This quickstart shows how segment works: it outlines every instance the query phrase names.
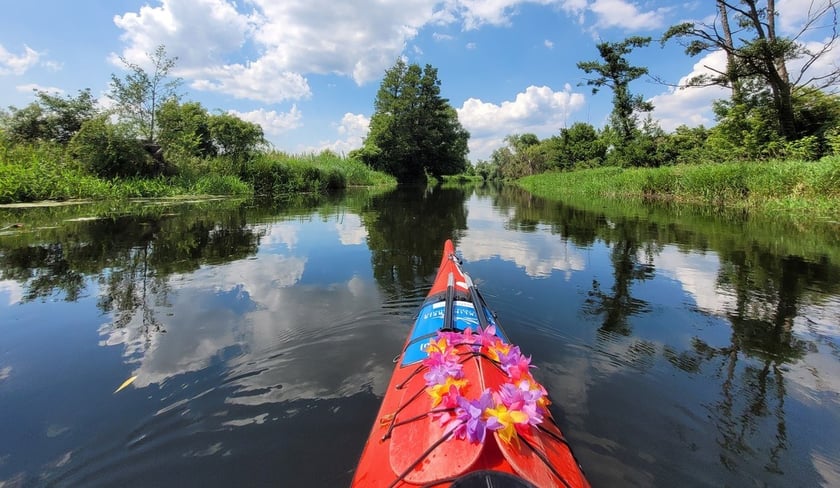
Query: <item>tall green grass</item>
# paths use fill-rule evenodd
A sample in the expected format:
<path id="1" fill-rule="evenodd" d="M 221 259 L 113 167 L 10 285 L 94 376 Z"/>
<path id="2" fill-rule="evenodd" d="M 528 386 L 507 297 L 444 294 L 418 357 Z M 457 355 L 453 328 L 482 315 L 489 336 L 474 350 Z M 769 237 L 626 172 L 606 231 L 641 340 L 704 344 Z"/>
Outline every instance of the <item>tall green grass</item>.
<path id="1" fill-rule="evenodd" d="M 361 162 L 326 152 L 316 155 L 290 155 L 279 152 L 257 154 L 252 161 L 242 164 L 223 157 L 201 160 L 194 158 L 178 162 L 179 176 L 173 177 L 137 178 L 107 180 L 91 175 L 60 146 L 52 144 L 16 145 L 0 140 L 0 203 L 26 202 L 44 200 L 147 198 L 189 195 L 266 195 L 274 197 L 302 192 L 320 193 L 357 186 L 374 187 L 391 187 L 397 183 L 393 177 L 370 169 Z"/>
<path id="2" fill-rule="evenodd" d="M 0 203 L 42 200 L 64 200 L 78 198 L 101 198 L 109 196 L 113 190 L 110 183 L 84 173 L 78 165 L 68 157 L 61 147 L 50 144 L 41 145 L 22 145 L 12 146 L 0 145 Z"/>
<path id="3" fill-rule="evenodd" d="M 388 186 L 396 184 L 393 177 L 372 170 L 362 163 L 352 159 L 343 158 L 327 151 L 317 155 L 291 155 L 281 152 L 271 152 L 258 155 L 243 171 L 245 181 L 252 185 L 255 194 L 265 196 L 278 196 L 295 192 L 322 192 L 346 188 L 350 186 Z"/>
<path id="4" fill-rule="evenodd" d="M 519 185 L 539 196 L 557 199 L 586 196 L 613 198 L 656 199 L 678 202 L 722 206 L 804 217 L 830 218 L 840 214 L 840 156 L 831 156 L 816 162 L 792 161 L 773 161 L 765 163 L 736 163 L 625 169 L 612 167 L 529 176 L 520 180 Z"/>

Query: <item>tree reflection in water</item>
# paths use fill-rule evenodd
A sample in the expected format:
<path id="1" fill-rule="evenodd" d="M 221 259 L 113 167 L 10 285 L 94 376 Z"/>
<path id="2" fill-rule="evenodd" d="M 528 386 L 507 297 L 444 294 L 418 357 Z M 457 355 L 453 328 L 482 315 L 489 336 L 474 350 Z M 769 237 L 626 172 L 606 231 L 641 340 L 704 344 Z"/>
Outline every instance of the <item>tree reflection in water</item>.
<path id="1" fill-rule="evenodd" d="M 98 284 L 97 305 L 103 313 L 112 315 L 112 328 L 130 327 L 148 342 L 153 334 L 165 331 L 165 321 L 160 314 L 166 309 L 171 288 L 169 278 L 174 273 L 186 273 L 208 264 L 217 264 L 244 258 L 255 253 L 263 231 L 249 224 L 245 208 L 241 203 L 231 202 L 227 204 L 217 203 L 208 209 L 201 205 L 159 205 L 138 209 L 137 213 L 112 215 L 105 208 L 101 218 L 66 218 L 56 226 L 53 214 L 42 216 L 47 223 L 36 232 L 23 233 L 0 240 L 0 279 L 11 279 L 20 282 L 25 290 L 23 300 L 30 301 L 62 294 L 65 301 L 75 301 L 83 297 L 92 281 Z M 33 212 L 28 219 L 37 227 L 39 215 Z M 80 212 L 97 212 L 96 208 L 81 207 Z"/>
<path id="2" fill-rule="evenodd" d="M 515 209 L 512 225 L 533 228 L 540 224 L 547 225 L 560 238 L 585 245 L 600 241 L 609 247 L 613 281 L 609 290 L 605 290 L 600 280 L 594 278 L 582 310 L 585 314 L 601 317 L 598 338 L 610 341 L 611 354 L 619 347 L 626 349 L 619 355 L 637 367 L 652 363 L 657 353 L 675 367 L 689 374 L 717 378 L 720 393 L 717 399 L 703 405 L 718 433 L 719 460 L 726 469 L 735 472 L 749 458 L 760 461 L 768 472 L 782 474 L 786 451 L 790 448 L 786 404 L 789 399 L 785 376 L 791 366 L 816 350 L 816 345 L 794 334 L 794 320 L 814 323 L 799 313 L 802 304 L 815 304 L 840 292 L 840 269 L 821 253 L 806 259 L 795 254 L 778 254 L 778 234 L 773 234 L 774 226 L 756 221 L 741 226 L 728 224 L 716 216 L 698 216 L 656 211 L 644 206 L 634 212 L 621 205 L 614 209 L 605 204 L 602 211 L 589 211 L 566 204 L 544 201 L 516 191 L 499 193 L 505 200 L 504 205 Z M 696 252 L 714 252 L 720 262 L 715 293 L 733 294 L 735 303 L 722 311 L 730 326 L 729 344 L 721 346 L 711 345 L 711 335 L 694 335 L 689 349 L 681 351 L 668 343 L 661 345 L 638 337 L 619 342 L 615 337 L 634 337 L 633 317 L 651 311 L 649 302 L 633 296 L 633 285 L 653 278 L 658 257 L 666 245 Z M 811 242 L 803 241 L 803 251 L 810 251 Z M 816 368 L 808 368 L 812 375 L 820 375 Z M 838 350 L 832 341 L 826 340 L 832 350 Z M 752 230 L 744 235 L 746 225 Z"/>
<path id="3" fill-rule="evenodd" d="M 453 239 L 457 247 L 459 232 L 466 228 L 467 215 L 465 190 L 461 188 L 425 187 L 409 187 L 375 197 L 362 209 L 361 218 L 367 231 L 374 276 L 380 286 L 393 301 L 422 299 L 440 261 L 442 244 L 446 239 Z"/>

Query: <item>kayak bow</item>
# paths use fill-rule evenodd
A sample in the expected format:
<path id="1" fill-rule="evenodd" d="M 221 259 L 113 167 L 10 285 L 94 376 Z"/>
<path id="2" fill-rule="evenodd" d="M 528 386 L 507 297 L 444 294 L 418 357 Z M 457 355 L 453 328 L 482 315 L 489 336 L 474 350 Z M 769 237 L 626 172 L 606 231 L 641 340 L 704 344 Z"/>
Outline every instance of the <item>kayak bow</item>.
<path id="1" fill-rule="evenodd" d="M 462 270 L 451 240 L 446 240 L 437 276 L 400 354 L 395 360 L 396 366 L 354 476 L 352 487 L 557 487 L 590 487 L 566 440 L 549 412 L 547 391 L 531 376 L 530 357 L 523 356 L 517 347 L 510 343 L 469 276 Z"/>

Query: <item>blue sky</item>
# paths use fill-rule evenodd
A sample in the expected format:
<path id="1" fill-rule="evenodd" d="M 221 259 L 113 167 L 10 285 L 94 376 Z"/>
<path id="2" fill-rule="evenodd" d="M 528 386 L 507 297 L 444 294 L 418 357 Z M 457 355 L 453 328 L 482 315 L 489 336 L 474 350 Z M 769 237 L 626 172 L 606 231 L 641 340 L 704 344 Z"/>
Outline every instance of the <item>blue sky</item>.
<path id="1" fill-rule="evenodd" d="M 658 37 L 671 25 L 686 20 L 712 20 L 714 2 L 645 0 L 483 0 L 359 0 L 351 3 L 332 0 L 151 0 L 144 2 L 131 0 L 7 1 L 0 22 L 0 106 L 24 106 L 33 100 L 32 88 L 71 94 L 88 87 L 105 102 L 111 73 L 122 74 L 119 55 L 142 65 L 157 45 L 164 44 L 170 56 L 178 56 L 177 75 L 183 78 L 186 99 L 198 101 L 211 111 L 229 111 L 262 125 L 268 139 L 280 150 L 296 153 L 331 149 L 343 153 L 360 146 L 373 110 L 373 100 L 384 72 L 400 56 L 418 64 L 437 67 L 443 95 L 458 112 L 461 123 L 471 132 L 470 160 L 487 159 L 508 134 L 533 132 L 543 139 L 580 120 L 602 128 L 612 106 L 609 89 L 592 95 L 576 62 L 599 59 L 595 45 L 598 41 L 619 41 L 631 35 Z M 630 86 L 655 104 L 654 116 L 667 131 L 681 124 L 712 126 L 711 100 L 728 96 L 719 88 L 677 90 L 643 78 Z M 673 83 L 723 62 L 721 52 L 690 58 L 675 43 L 662 48 L 656 42 L 631 54 L 631 63 L 648 67 L 652 75 Z M 810 0 L 777 0 L 780 31 L 793 34 L 800 26 Z M 810 69 L 817 72 L 840 64 L 840 55 L 833 52 Z M 826 29 L 814 29 L 805 40 L 817 45 L 829 34 Z"/>

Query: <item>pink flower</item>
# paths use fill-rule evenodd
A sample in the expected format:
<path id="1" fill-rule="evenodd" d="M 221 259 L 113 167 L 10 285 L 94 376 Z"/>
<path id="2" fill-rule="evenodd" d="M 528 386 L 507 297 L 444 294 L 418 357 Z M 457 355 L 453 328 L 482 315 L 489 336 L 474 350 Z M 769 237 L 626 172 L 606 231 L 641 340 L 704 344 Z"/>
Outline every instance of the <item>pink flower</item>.
<path id="1" fill-rule="evenodd" d="M 463 367 L 459 362 L 455 362 L 444 360 L 439 362 L 435 362 L 428 366 L 428 372 L 424 374 L 424 378 L 426 381 L 426 385 L 431 387 L 437 384 L 444 384 L 448 378 L 459 379 L 463 378 Z"/>
<path id="2" fill-rule="evenodd" d="M 522 379 L 530 379 L 531 358 L 522 355 L 518 346 L 512 346 L 508 352 L 501 352 L 498 354 L 501 367 L 508 375 L 515 384 Z"/>
<path id="3" fill-rule="evenodd" d="M 476 339 L 475 343 L 485 347 L 489 347 L 496 343 L 499 339 L 496 335 L 496 329 L 494 325 L 488 325 L 487 329 L 480 329 Z"/>

